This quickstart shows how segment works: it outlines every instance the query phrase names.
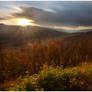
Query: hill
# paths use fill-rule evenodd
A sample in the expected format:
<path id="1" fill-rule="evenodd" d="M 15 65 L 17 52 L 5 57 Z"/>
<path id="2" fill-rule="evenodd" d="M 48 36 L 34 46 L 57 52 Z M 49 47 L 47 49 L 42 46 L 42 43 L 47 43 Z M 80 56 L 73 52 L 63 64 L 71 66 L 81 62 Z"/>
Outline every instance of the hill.
<path id="1" fill-rule="evenodd" d="M 84 40 L 91 39 L 92 37 L 92 31 L 90 30 L 83 30 L 83 31 L 68 33 L 70 32 L 64 32 L 63 30 L 59 31 L 55 29 L 48 28 L 35 26 L 28 26 L 24 27 L 20 26 L 15 26 L 0 24 L 0 44 L 6 47 L 16 46 L 14 47 L 20 46 L 24 46 L 32 42 L 36 41 L 41 40 L 45 42 L 47 40 L 57 40 L 61 41 L 62 40 L 68 40 L 66 41 L 71 40 L 77 41 L 81 39 Z"/>
<path id="2" fill-rule="evenodd" d="M 68 33 L 62 32 L 60 32 L 53 29 L 41 27 L 35 26 L 29 26 L 25 27 L 17 26 L 10 26 L 1 24 L 0 27 L 0 44 L 7 45 L 5 46 L 12 45 L 16 46 L 20 45 L 27 44 L 31 42 L 39 40 L 54 39 L 62 38 Z"/>

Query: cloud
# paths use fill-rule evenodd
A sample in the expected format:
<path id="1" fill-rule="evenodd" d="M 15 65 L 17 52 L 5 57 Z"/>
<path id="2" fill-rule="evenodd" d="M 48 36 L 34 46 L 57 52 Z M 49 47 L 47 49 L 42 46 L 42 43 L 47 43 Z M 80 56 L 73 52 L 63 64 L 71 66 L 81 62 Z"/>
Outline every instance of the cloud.
<path id="1" fill-rule="evenodd" d="M 10 4 L 12 8 L 12 13 L 8 14 L 15 18 L 23 17 L 28 18 L 35 21 L 35 25 L 36 24 L 44 26 L 70 26 L 74 27 L 79 26 L 92 26 L 92 2 L 86 1 L 88 2 L 83 2 L 77 1 L 73 2 L 73 1 L 68 2 L 67 0 L 67 2 L 63 1 L 62 3 L 62 1 L 46 2 L 47 1 L 43 2 L 42 1 L 38 2 L 30 2 L 32 1 L 27 2 L 23 1 L 25 2 L 15 2 Z M 15 8 L 14 3 L 16 3 L 16 7 Z M 4 18 L 0 18 L 1 21 Z"/>
<path id="2" fill-rule="evenodd" d="M 74 31 L 87 30 L 92 29 L 92 26 L 82 26 L 74 27 L 62 26 L 54 26 L 53 28 L 57 29 L 61 29 Z M 52 28 L 52 27 L 51 26 L 51 28 Z"/>
<path id="3" fill-rule="evenodd" d="M 47 26 L 51 25 L 55 25 L 62 26 L 60 25 L 67 26 L 88 26 L 92 25 L 92 5 L 89 3 L 74 3 L 74 6 L 72 2 L 67 3 L 69 4 L 64 3 L 60 6 L 61 5 L 57 6 L 58 5 L 56 2 L 56 6 L 58 7 L 53 7 L 50 9 L 44 10 L 46 9 L 41 9 L 34 7 L 24 7 L 26 6 L 19 7 L 24 11 L 20 13 L 21 12 L 14 13 L 13 16 L 18 17 L 25 17 L 31 19 L 32 19 L 38 24 L 43 25 L 47 25 Z"/>
<path id="4" fill-rule="evenodd" d="M 54 22 L 55 15 L 54 17 L 55 13 L 53 10 L 47 9 L 43 10 L 38 8 L 32 7 L 25 7 L 21 6 L 20 8 L 24 11 L 20 13 L 13 13 L 12 16 L 16 17 L 20 18 L 18 17 L 23 17 L 28 18 L 35 21 L 37 23 L 35 24 L 45 25 L 52 24 L 53 20 Z"/>

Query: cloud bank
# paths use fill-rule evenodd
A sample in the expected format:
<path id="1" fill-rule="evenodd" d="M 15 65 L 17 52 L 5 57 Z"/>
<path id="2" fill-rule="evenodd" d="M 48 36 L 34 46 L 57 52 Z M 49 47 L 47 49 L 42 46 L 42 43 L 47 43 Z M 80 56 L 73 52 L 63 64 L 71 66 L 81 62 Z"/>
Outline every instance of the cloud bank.
<path id="1" fill-rule="evenodd" d="M 74 27 L 83 26 L 92 26 L 92 2 L 90 1 L 84 2 L 78 1 L 74 2 L 72 1 L 68 2 L 62 1 L 64 2 L 60 1 L 56 1 L 52 2 L 53 1 L 45 2 L 34 2 L 30 1 L 28 2 L 16 2 L 17 8 L 18 9 L 23 10 L 20 12 L 21 11 L 17 12 L 13 12 L 10 14 L 11 16 L 16 18 L 23 17 L 30 19 L 35 21 L 35 25 L 36 24 L 44 26 L 57 26 L 55 27 L 66 26 Z M 1 21 L 4 18 L 0 18 Z"/>
<path id="2" fill-rule="evenodd" d="M 91 26 L 92 24 L 92 1 L 91 3 L 89 2 L 85 3 L 87 2 L 83 3 L 85 2 L 74 2 L 76 3 L 72 2 L 60 2 L 61 3 L 61 7 L 58 1 L 57 3 L 56 1 L 56 5 L 55 3 L 54 1 L 54 4 L 52 8 L 50 8 L 54 11 L 46 11 L 45 9 L 41 9 L 34 7 L 24 7 L 26 6 L 19 7 L 24 11 L 20 13 L 14 13 L 13 16 L 18 17 L 25 17 L 31 19 L 33 19 L 36 23 L 41 25 L 45 25 L 50 26 L 48 25 L 63 26 Z M 54 7 L 55 5 L 58 7 Z M 53 5 L 53 2 L 52 3 Z M 59 4 L 59 7 L 58 5 Z"/>

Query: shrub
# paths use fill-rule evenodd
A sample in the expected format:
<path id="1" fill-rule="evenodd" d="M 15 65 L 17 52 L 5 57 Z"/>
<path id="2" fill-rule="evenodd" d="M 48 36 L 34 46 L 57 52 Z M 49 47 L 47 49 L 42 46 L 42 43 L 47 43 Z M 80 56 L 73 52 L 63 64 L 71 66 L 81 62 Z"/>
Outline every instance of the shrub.
<path id="1" fill-rule="evenodd" d="M 19 81 L 16 85 L 15 83 L 14 85 L 9 87 L 8 90 L 19 90 L 17 91 L 22 90 L 36 90 L 41 91 L 39 90 L 52 91 L 60 91 L 64 90 L 62 91 L 72 90 L 76 91 L 77 90 L 92 90 L 92 65 L 84 64 L 81 66 L 79 66 L 71 68 L 67 68 L 63 70 L 62 67 L 55 67 L 44 65 L 43 71 L 42 69 L 38 74 L 36 74 L 31 76 L 27 76 L 27 77 L 20 80 Z M 89 68 L 84 68 L 87 67 Z"/>

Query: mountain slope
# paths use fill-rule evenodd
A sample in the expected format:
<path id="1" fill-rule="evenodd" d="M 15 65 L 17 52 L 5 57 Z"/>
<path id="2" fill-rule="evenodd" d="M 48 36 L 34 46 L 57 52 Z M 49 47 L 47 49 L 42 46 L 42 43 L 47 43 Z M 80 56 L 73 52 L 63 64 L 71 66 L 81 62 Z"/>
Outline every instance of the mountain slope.
<path id="1" fill-rule="evenodd" d="M 53 39 L 57 40 L 61 40 L 59 41 L 64 40 L 68 40 L 66 41 L 71 40 L 78 41 L 80 39 L 84 40 L 91 39 L 92 39 L 92 30 L 85 30 L 78 32 L 71 33 L 65 32 L 61 30 L 62 31 L 58 31 L 54 29 L 47 28 L 35 26 L 28 26 L 24 27 L 18 26 L 11 26 L 0 24 L 0 44 L 6 46 L 19 46 L 28 44 L 28 43 L 40 40 L 44 41 L 50 39 L 55 40 Z"/>
<path id="2" fill-rule="evenodd" d="M 53 39 L 57 39 L 62 38 L 66 35 L 68 34 L 64 32 L 55 31 L 57 30 L 42 27 L 32 26 L 23 27 L 19 26 L 12 26 L 4 25 L 0 25 L 0 44 L 2 44 L 7 45 L 5 44 L 9 45 L 7 44 L 16 45 L 20 45 L 26 43 L 35 41 L 40 40 Z"/>

